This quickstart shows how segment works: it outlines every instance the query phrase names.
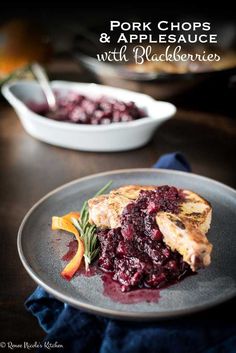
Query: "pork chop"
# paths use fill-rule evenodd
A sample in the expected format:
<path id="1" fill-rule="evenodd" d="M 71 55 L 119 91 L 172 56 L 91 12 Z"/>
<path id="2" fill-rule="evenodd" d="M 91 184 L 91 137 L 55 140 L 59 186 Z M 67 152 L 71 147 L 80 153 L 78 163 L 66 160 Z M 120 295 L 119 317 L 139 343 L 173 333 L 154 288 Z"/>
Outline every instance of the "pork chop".
<path id="1" fill-rule="evenodd" d="M 189 190 L 181 190 L 184 200 L 180 203 L 178 215 L 167 212 L 157 212 L 156 221 L 160 230 L 163 235 L 163 241 L 170 247 L 172 251 L 177 250 L 183 257 L 184 261 L 188 263 L 193 271 L 209 265 L 212 246 L 207 239 L 206 234 L 210 227 L 212 212 L 211 205 L 203 198 L 197 194 Z M 109 194 L 96 197 L 88 200 L 90 223 L 95 225 L 101 229 L 109 228 L 110 229 L 121 227 L 120 219 L 123 211 L 126 206 L 137 199 L 141 190 L 152 190 L 157 188 L 157 186 L 128 185 L 112 190 Z"/>

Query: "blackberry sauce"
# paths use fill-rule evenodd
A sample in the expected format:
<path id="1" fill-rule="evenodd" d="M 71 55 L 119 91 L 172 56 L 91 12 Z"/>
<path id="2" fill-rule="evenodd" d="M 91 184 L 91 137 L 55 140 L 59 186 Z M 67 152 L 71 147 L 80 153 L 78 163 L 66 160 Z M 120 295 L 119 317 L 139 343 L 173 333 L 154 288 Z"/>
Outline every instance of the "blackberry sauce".
<path id="1" fill-rule="evenodd" d="M 127 205 L 123 211 L 121 218 L 121 227 L 109 230 L 98 230 L 98 236 L 100 243 L 100 252 L 98 262 L 100 269 L 105 272 L 110 272 L 113 280 L 119 283 L 123 292 L 125 292 L 140 288 L 161 288 L 174 283 L 182 279 L 186 275 L 191 274 L 191 270 L 188 264 L 184 262 L 182 256 L 176 251 L 173 252 L 163 241 L 163 236 L 158 227 L 155 220 L 156 213 L 159 211 L 165 211 L 177 214 L 179 211 L 179 207 L 183 199 L 182 193 L 174 187 L 165 186 L 161 186 L 153 190 L 142 190 L 137 200 Z"/>
<path id="2" fill-rule="evenodd" d="M 146 116 L 145 111 L 137 107 L 134 102 L 125 102 L 117 100 L 108 96 L 102 96 L 95 99 L 73 92 L 68 92 L 66 96 L 62 96 L 59 92 L 55 92 L 57 99 L 57 108 L 54 112 L 49 111 L 47 104 L 39 104 L 32 102 L 28 102 L 28 107 L 33 111 L 54 120 L 60 121 L 64 121 L 79 124 L 86 124 L 95 125 L 108 124 L 120 122 L 128 122 L 142 118 Z"/>

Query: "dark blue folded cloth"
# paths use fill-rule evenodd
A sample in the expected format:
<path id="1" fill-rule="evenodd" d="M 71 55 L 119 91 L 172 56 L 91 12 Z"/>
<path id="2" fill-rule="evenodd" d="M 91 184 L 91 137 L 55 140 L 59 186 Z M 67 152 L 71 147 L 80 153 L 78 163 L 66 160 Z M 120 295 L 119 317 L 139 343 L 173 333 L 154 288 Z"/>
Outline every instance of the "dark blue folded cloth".
<path id="1" fill-rule="evenodd" d="M 59 301 L 39 287 L 26 301 L 25 306 L 27 310 L 37 317 L 40 325 L 47 334 L 44 342 L 57 343 L 65 348 L 58 348 L 58 351 L 74 353 L 80 353 L 84 352 L 93 353 L 142 353 L 146 352 L 151 353 L 236 353 L 236 327 L 235 323 L 229 320 L 225 321 L 221 316 L 212 317 L 208 317 L 207 313 L 184 318 L 159 322 L 128 322 L 104 318 L 83 312 Z M 156 168 L 175 169 L 185 171 L 190 171 L 190 167 L 184 156 L 179 153 L 173 153 L 162 156 L 154 166 Z M 39 349 L 40 352 L 47 352 L 48 348 L 42 344 L 42 348 Z"/>

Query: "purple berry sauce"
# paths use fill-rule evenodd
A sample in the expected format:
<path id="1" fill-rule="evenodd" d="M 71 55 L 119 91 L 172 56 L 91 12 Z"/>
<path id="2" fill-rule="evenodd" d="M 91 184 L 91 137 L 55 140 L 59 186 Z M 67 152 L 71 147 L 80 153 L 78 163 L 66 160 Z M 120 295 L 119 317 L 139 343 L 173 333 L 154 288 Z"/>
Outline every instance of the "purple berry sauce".
<path id="1" fill-rule="evenodd" d="M 137 200 L 127 205 L 123 211 L 121 218 L 121 227 L 109 230 L 98 230 L 98 236 L 100 243 L 100 252 L 98 262 L 100 269 L 105 272 L 111 273 L 113 280 L 119 283 L 123 292 L 127 292 L 134 289 L 147 288 L 157 289 L 167 286 L 180 280 L 186 275 L 191 274 L 191 270 L 188 264 L 184 262 L 182 256 L 176 251 L 173 252 L 163 241 L 163 236 L 158 227 L 155 220 L 156 213 L 159 211 L 166 211 L 178 214 L 180 203 L 184 200 L 182 193 L 174 187 L 165 186 L 161 186 L 152 191 L 146 190 L 141 191 Z"/>
<path id="2" fill-rule="evenodd" d="M 50 112 L 46 104 L 39 104 L 32 102 L 28 102 L 28 107 L 33 111 L 54 120 L 74 123 L 79 124 L 83 124 L 98 125 L 115 123 L 120 122 L 128 122 L 142 118 L 146 116 L 145 111 L 137 107 L 134 102 L 123 102 L 107 96 L 102 96 L 95 99 L 73 92 L 68 92 L 67 96 L 63 96 L 58 92 L 56 92 L 57 100 L 57 110 L 53 112 Z"/>

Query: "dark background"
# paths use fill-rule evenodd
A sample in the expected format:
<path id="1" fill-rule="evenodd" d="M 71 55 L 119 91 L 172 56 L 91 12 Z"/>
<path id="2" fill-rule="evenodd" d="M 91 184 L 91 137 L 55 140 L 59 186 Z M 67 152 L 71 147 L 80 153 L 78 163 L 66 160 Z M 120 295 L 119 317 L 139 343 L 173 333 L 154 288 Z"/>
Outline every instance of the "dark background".
<path id="1" fill-rule="evenodd" d="M 212 32 L 218 33 L 219 42 L 220 46 L 225 46 L 229 42 L 231 47 L 236 48 L 236 24 L 233 6 L 227 1 L 219 5 L 217 3 L 199 2 L 186 3 L 180 2 L 169 2 L 165 5 L 162 3 L 155 7 L 138 8 L 135 6 L 129 6 L 109 9 L 105 8 L 94 8 L 64 7 L 57 6 L 41 8 L 39 7 L 32 8 L 23 6 L 11 8 L 5 7 L 0 7 L 1 11 L 0 16 L 0 24 L 15 18 L 23 18 L 41 24 L 51 41 L 54 49 L 54 56 L 61 57 L 70 57 L 73 61 L 77 50 L 75 46 L 76 38 L 80 32 L 80 26 L 87 28 L 95 33 L 102 30 L 109 30 L 109 20 L 132 21 L 144 21 L 144 20 L 156 22 L 163 19 L 177 21 L 209 21 L 212 25 Z M 191 109 L 197 106 L 200 110 L 225 113 L 229 116 L 234 117 L 236 112 L 235 98 L 236 92 L 236 69 L 232 72 L 220 75 L 206 80 L 184 94 L 173 97 L 171 101 L 179 106 Z M 91 81 L 96 81 L 95 77 L 91 76 Z"/>
<path id="2" fill-rule="evenodd" d="M 236 127 L 235 123 L 236 103 L 236 73 L 232 72 L 212 80 L 206 81 L 182 95 L 173 98 L 172 100 L 178 107 L 178 112 L 175 118 L 171 119 L 158 130 L 153 139 L 147 146 L 135 151 L 115 153 L 90 153 L 68 150 L 48 145 L 34 139 L 25 133 L 13 109 L 1 98 L 0 107 L 0 247 L 0 341 L 10 340 L 16 342 L 41 340 L 44 335 L 37 322 L 24 308 L 23 302 L 35 288 L 35 284 L 28 275 L 20 262 L 16 247 L 17 231 L 23 217 L 30 207 L 48 192 L 61 185 L 74 179 L 98 172 L 123 168 L 151 167 L 160 155 L 179 149 L 186 155 L 192 166 L 194 172 L 219 180 L 235 188 L 236 184 L 235 172 L 236 168 Z M 22 3 L 20 7 L 0 7 L 0 25 L 13 18 L 24 18 L 38 22 L 45 28 L 54 46 L 54 55 L 48 71 L 50 78 L 56 78 L 91 82 L 97 80 L 74 61 L 73 53 L 74 37 L 78 32 L 78 24 L 95 27 L 103 23 L 107 29 L 110 19 L 138 20 L 136 19 L 157 21 L 164 18 L 178 20 L 206 20 L 212 22 L 216 28 L 225 28 L 235 35 L 235 11 L 224 1 L 220 5 L 214 4 L 208 6 L 206 2 L 188 2 L 188 7 L 180 2 L 172 4 L 169 0 L 165 7 L 161 5 L 155 8 L 136 8 L 136 3 L 132 6 L 108 9 L 98 8 L 59 7 L 58 4 L 48 8 L 24 7 Z M 228 319 L 233 305 L 230 301 L 223 308 L 216 308 L 205 313 L 206 317 Z"/>

